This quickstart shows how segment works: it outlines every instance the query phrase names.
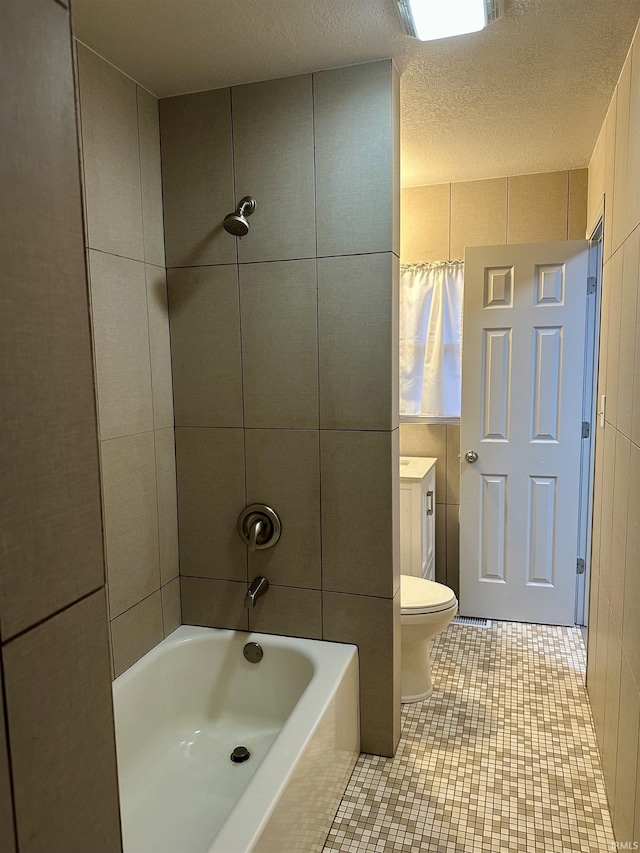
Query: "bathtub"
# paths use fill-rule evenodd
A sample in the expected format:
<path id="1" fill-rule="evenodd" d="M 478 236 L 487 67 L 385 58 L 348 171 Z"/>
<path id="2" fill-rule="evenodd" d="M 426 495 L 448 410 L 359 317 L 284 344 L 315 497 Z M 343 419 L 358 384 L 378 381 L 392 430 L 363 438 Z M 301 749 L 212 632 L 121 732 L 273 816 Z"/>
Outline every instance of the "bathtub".
<path id="1" fill-rule="evenodd" d="M 182 626 L 114 681 L 113 690 L 124 853 L 304 853 L 321 850 L 359 751 L 358 659 L 356 646 L 268 635 Z M 265 654 L 256 665 L 243 657 L 245 643 L 259 642 Z M 233 763 L 229 757 L 236 746 L 245 746 L 252 756 L 244 763 Z"/>

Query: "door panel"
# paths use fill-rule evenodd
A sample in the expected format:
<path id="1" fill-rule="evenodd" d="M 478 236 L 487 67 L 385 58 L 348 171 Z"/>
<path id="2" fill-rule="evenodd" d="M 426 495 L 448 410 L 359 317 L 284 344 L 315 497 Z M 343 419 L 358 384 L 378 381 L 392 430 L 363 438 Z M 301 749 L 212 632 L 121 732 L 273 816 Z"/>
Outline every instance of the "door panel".
<path id="1" fill-rule="evenodd" d="M 464 330 L 461 438 L 461 503 L 460 604 L 463 615 L 567 625 L 574 623 L 579 497 L 588 245 L 585 240 L 557 243 L 471 248 L 465 253 Z M 479 454 L 476 463 L 466 462 L 465 453 L 473 449 Z"/>

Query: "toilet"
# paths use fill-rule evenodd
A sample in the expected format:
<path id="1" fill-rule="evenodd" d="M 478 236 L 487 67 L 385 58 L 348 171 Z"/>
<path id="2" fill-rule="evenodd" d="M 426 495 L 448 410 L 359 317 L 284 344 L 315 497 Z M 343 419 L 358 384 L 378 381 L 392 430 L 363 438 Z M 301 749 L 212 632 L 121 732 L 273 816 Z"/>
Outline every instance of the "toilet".
<path id="1" fill-rule="evenodd" d="M 458 610 L 458 601 L 452 589 L 437 582 L 410 575 L 401 576 L 401 703 L 417 702 L 430 697 L 432 690 L 430 646 L 432 639 L 446 629 Z"/>

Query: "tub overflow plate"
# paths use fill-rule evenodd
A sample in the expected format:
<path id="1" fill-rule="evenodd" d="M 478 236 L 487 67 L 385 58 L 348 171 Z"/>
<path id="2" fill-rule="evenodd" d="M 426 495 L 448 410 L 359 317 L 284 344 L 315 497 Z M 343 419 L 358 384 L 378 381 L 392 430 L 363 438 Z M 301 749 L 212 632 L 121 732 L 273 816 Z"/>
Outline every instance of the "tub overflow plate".
<path id="1" fill-rule="evenodd" d="M 263 656 L 263 649 L 257 642 L 249 642 L 244 646 L 243 653 L 246 660 L 252 663 L 256 663 L 260 662 Z"/>

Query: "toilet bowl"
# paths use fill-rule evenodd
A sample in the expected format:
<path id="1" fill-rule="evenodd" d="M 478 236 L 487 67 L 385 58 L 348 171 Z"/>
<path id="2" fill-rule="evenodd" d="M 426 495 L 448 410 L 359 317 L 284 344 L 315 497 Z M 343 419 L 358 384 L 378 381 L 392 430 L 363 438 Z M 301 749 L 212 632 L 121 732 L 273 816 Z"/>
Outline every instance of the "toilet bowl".
<path id="1" fill-rule="evenodd" d="M 445 585 L 410 575 L 401 575 L 401 703 L 417 702 L 429 697 L 433 690 L 430 650 L 431 640 L 448 626 L 458 610 L 458 601 L 453 591 Z"/>

